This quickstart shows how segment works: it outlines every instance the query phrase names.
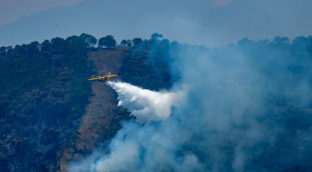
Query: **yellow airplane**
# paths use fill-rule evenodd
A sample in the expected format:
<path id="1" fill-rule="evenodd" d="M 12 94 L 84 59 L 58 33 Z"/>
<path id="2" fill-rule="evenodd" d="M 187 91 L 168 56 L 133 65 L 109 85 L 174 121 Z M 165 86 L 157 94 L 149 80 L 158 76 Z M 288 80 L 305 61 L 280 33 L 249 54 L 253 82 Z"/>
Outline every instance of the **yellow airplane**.
<path id="1" fill-rule="evenodd" d="M 97 81 L 104 82 L 110 80 L 115 77 L 119 76 L 119 74 L 111 74 L 109 71 L 109 74 L 103 76 L 99 76 L 95 78 L 88 79 L 88 81 L 99 80 Z"/>

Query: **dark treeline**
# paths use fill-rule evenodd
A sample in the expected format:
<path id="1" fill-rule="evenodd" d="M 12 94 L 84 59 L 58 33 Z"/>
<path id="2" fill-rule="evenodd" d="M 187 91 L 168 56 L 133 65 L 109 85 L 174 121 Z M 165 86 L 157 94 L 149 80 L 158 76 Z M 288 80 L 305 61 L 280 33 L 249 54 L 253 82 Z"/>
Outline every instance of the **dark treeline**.
<path id="1" fill-rule="evenodd" d="M 65 40 L 61 38 L 55 38 L 50 41 L 45 41 L 40 44 L 37 42 L 33 42 L 27 45 L 18 45 L 14 48 L 1 48 L 0 63 L 1 86 L 0 93 L 1 97 L 0 104 L 0 129 L 1 137 L 0 141 L 1 157 L 0 159 L 1 167 L 4 171 L 32 171 L 37 170 L 46 171 L 49 169 L 54 171 L 56 168 L 57 153 L 73 131 L 83 113 L 89 97 L 91 93 L 90 85 L 84 81 L 90 73 L 87 57 L 87 44 L 79 40 L 82 37 L 72 36 Z"/>
<path id="2" fill-rule="evenodd" d="M 0 165 L 2 171 L 55 171 L 59 170 L 59 161 L 62 155 L 62 149 L 72 141 L 81 119 L 89 102 L 89 98 L 92 96 L 91 83 L 87 82 L 88 77 L 102 74 L 94 72 L 94 64 L 88 60 L 89 53 L 96 51 L 105 51 L 109 52 L 120 51 L 125 51 L 120 71 L 121 79 L 147 88 L 154 89 L 168 88 L 170 76 L 167 66 L 161 66 L 161 68 L 157 68 L 158 64 L 147 63 L 147 58 L 150 52 L 158 40 L 151 39 L 145 40 L 138 38 L 131 40 L 124 40 L 119 46 L 111 34 L 98 40 L 91 35 L 85 34 L 79 36 L 71 36 L 65 39 L 57 37 L 50 40 L 46 40 L 41 43 L 35 42 L 29 44 L 17 45 L 14 47 L 1 47 L 0 50 L 0 125 Z M 114 127 L 111 132 L 115 133 L 119 128 L 119 121 L 115 121 L 118 127 Z"/>
<path id="3" fill-rule="evenodd" d="M 181 51 L 193 46 L 180 44 L 162 38 L 161 34 L 155 33 L 148 39 L 135 38 L 131 40 L 124 39 L 118 45 L 113 36 L 109 35 L 97 40 L 93 35 L 83 34 L 79 36 L 71 36 L 65 39 L 57 37 L 46 41 L 0 48 L 0 144 L 0 166 L 3 171 L 58 171 L 60 167 L 57 166 L 63 147 L 71 141 L 71 137 L 76 131 L 82 117 L 89 102 L 88 100 L 92 95 L 91 84 L 86 81 L 89 76 L 94 75 L 93 65 L 88 59 L 88 52 L 93 51 L 125 51 L 119 72 L 122 80 L 148 89 L 157 90 L 170 87 L 181 78 L 176 71 L 180 68 L 171 63 L 172 59 L 177 57 Z M 311 74 L 312 50 L 312 37 L 298 37 L 291 41 L 285 37 L 277 37 L 271 41 L 267 40 L 253 41 L 246 39 L 241 40 L 236 44 L 214 49 L 209 49 L 202 47 L 194 47 L 197 49 L 207 51 L 214 57 L 223 56 L 225 52 L 237 53 L 238 49 L 251 59 L 255 59 L 253 63 L 258 63 L 262 60 L 274 62 L 269 65 L 254 65 L 264 69 L 273 82 L 278 77 L 283 77 L 280 89 L 289 89 L 309 73 Z M 280 95 L 273 95 L 270 100 L 275 107 L 279 107 L 281 115 L 288 115 L 290 119 L 282 118 L 284 123 L 280 123 L 278 127 L 286 129 L 285 133 L 280 133 L 277 143 L 273 149 L 258 160 L 270 170 L 278 170 L 275 164 L 270 164 L 269 160 L 263 159 L 270 156 L 282 159 L 282 156 L 289 156 L 293 153 L 297 154 L 295 147 L 301 146 L 303 151 L 301 156 L 297 159 L 292 159 L 298 166 L 291 166 L 286 170 L 295 171 L 311 171 L 311 165 L 306 161 L 308 156 L 307 152 L 312 152 L 305 144 L 296 145 L 299 141 L 295 139 L 297 131 L 307 131 L 311 129 L 312 117 L 304 114 L 311 113 L 306 109 L 311 109 L 312 103 L 305 104 L 303 113 L 298 111 L 299 107 L 294 107 L 294 103 L 290 105 L 286 98 Z M 288 140 L 288 146 L 282 143 L 289 133 L 293 136 L 293 140 Z M 273 119 L 261 119 L 274 122 L 278 116 L 269 116 Z M 205 162 L 205 155 L 198 154 L 200 158 Z M 287 61 L 287 63 L 273 63 L 276 61 Z M 307 82 L 312 82 L 310 74 Z M 287 75 L 278 75 L 285 71 Z M 279 150 L 285 153 L 279 154 Z"/>
<path id="4" fill-rule="evenodd" d="M 160 39 L 163 35 L 156 33 L 154 33 L 149 40 L 143 40 L 139 38 L 136 38 L 131 41 L 129 39 L 127 45 L 132 45 L 128 58 L 124 58 L 122 66 L 120 70 L 121 77 L 123 81 L 137 85 L 149 89 L 154 90 L 158 90 L 164 88 L 168 88 L 172 85 L 173 81 L 170 74 L 170 65 L 167 60 L 171 58 L 170 51 L 171 46 L 169 40 L 165 39 Z M 156 59 L 158 60 L 151 60 Z"/>

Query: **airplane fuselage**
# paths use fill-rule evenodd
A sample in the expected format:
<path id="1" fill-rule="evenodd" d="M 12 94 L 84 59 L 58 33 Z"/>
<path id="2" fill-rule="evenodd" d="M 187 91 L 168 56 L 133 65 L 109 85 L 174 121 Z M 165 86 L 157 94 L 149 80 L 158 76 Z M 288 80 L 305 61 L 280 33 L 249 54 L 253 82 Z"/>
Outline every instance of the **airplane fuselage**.
<path id="1" fill-rule="evenodd" d="M 113 78 L 118 76 L 118 74 L 109 74 L 111 73 L 107 74 L 109 75 L 99 76 L 95 78 L 88 79 L 89 81 L 96 80 L 101 81 L 99 82 L 104 82 L 112 79 Z"/>

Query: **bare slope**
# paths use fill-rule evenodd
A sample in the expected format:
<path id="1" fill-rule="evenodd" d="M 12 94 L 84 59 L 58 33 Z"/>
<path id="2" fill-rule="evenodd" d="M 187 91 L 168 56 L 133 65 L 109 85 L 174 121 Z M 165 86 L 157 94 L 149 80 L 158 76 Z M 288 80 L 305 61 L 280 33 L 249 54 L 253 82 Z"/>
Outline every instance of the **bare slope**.
<path id="1" fill-rule="evenodd" d="M 91 83 L 91 85 L 93 95 L 89 99 L 90 103 L 86 106 L 86 113 L 83 117 L 79 128 L 72 141 L 62 153 L 60 163 L 60 167 L 61 171 L 64 171 L 64 164 L 74 159 L 78 160 L 83 157 L 89 154 L 99 146 L 104 146 L 108 144 L 110 140 L 115 134 L 120 127 L 120 123 L 122 120 L 129 119 L 129 115 L 126 110 L 120 107 L 117 107 L 116 93 L 108 86 L 105 83 L 96 81 Z M 90 67 L 94 68 L 94 77 L 98 74 L 101 75 L 109 72 L 114 73 L 118 73 L 122 63 L 122 58 L 127 57 L 127 48 L 122 48 L 120 47 L 113 50 L 99 50 L 89 53 L 88 58 L 90 62 Z"/>

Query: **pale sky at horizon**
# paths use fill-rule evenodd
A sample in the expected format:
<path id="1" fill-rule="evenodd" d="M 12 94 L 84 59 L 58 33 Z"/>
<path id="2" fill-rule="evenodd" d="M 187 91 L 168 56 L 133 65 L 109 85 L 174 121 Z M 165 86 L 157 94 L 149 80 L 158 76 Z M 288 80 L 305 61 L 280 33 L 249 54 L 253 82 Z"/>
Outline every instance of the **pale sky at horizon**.
<path id="1" fill-rule="evenodd" d="M 48 10 L 54 7 L 63 6 L 69 6 L 77 4 L 86 0 L 0 0 L 0 27 L 22 19 L 23 17 L 30 16 L 34 14 Z"/>
<path id="2" fill-rule="evenodd" d="M 98 38 L 110 34 L 114 36 L 119 43 L 122 39 L 132 39 L 135 37 L 147 38 L 154 32 L 162 33 L 165 37 L 172 41 L 176 40 L 183 43 L 202 45 L 210 47 L 224 45 L 235 42 L 246 37 L 253 40 L 264 39 L 271 39 L 277 36 L 287 36 L 291 38 L 298 36 L 305 36 L 312 35 L 312 22 L 309 21 L 312 17 L 312 1 L 308 0 L 292 1 L 294 0 L 253 0 L 249 1 L 243 0 L 199 0 L 195 1 L 177 0 L 159 0 L 157 1 L 147 0 L 36 0 L 0 0 L 0 46 L 6 46 L 45 40 L 57 37 L 67 37 L 73 35 L 78 35 L 84 32 L 94 35 Z"/>

